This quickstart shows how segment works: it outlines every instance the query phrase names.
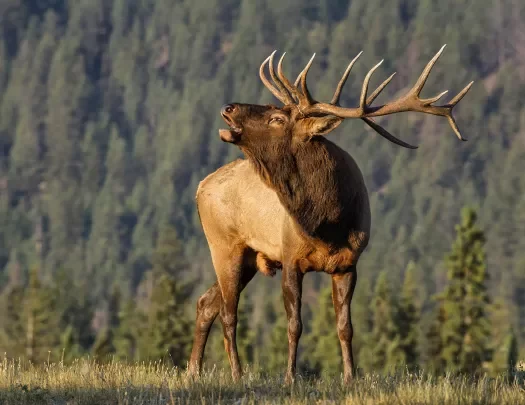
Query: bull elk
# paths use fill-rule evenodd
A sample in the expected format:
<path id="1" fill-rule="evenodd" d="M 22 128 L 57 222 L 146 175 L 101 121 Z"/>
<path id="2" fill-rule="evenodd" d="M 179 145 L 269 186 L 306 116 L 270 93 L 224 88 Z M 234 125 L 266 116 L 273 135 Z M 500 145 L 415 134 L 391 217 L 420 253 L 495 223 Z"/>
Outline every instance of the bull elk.
<path id="1" fill-rule="evenodd" d="M 306 79 L 314 58 L 312 57 L 293 85 L 282 72 L 283 54 L 274 70 L 274 52 L 262 64 L 259 71 L 260 77 L 267 89 L 285 105 L 281 108 L 271 105 L 229 104 L 222 107 L 221 115 L 230 128 L 219 130 L 221 140 L 238 146 L 246 157 L 227 164 L 205 178 L 199 185 L 196 196 L 197 206 L 218 281 L 198 299 L 194 340 L 189 366 L 190 375 L 200 374 L 204 350 L 212 323 L 219 314 L 223 328 L 225 348 L 228 355 L 234 381 L 241 377 L 241 368 L 236 345 L 237 308 L 241 292 L 258 271 L 273 276 L 277 269 L 282 269 L 282 289 L 288 322 L 288 341 L 289 349 L 286 382 L 294 381 L 298 342 L 302 332 L 301 309 L 302 280 L 305 273 L 312 271 L 325 272 L 331 275 L 333 301 L 344 367 L 344 381 L 352 380 L 354 366 L 351 343 L 353 334 L 350 306 L 357 279 L 357 261 L 369 242 L 371 218 L 367 189 L 361 172 L 353 158 L 345 151 L 324 137 L 333 130 L 346 118 L 359 118 L 389 141 L 407 148 L 416 148 L 396 138 L 374 121 L 373 117 L 407 111 L 414 111 L 446 117 L 458 138 L 463 140 L 451 111 L 472 86 L 472 81 L 446 105 L 433 106 L 446 92 L 427 99 L 420 98 L 420 93 L 433 66 L 443 51 L 444 46 L 427 65 L 414 86 L 404 95 L 387 104 L 373 107 L 372 103 L 395 75 L 390 76 L 369 96 L 368 89 L 370 78 L 381 62 L 372 68 L 364 78 L 358 108 L 346 108 L 339 105 L 341 91 L 359 54 L 351 61 L 338 84 L 331 103 L 315 102 L 308 89 Z M 264 75 L 267 64 L 273 83 Z"/>

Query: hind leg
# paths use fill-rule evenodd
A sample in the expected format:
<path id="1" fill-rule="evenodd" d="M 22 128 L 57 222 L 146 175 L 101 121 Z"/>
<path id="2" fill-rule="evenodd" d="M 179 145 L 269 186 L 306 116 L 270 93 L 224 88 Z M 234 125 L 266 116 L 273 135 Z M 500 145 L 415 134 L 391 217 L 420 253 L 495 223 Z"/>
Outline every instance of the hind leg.
<path id="1" fill-rule="evenodd" d="M 189 371 L 190 375 L 198 375 L 201 370 L 205 347 L 210 331 L 212 325 L 220 310 L 221 300 L 221 295 L 218 283 L 217 281 L 213 286 L 206 291 L 198 300 L 197 305 L 197 312 L 192 351 L 189 364 Z"/>
<path id="2" fill-rule="evenodd" d="M 219 314 L 223 329 L 225 349 L 227 353 L 232 372 L 232 376 L 234 380 L 240 379 L 242 372 L 236 344 L 237 312 L 240 293 L 253 277 L 257 270 L 255 266 L 255 252 L 242 246 L 236 246 L 218 250 L 219 254 L 212 255 L 215 268 L 222 297 Z"/>
<path id="3" fill-rule="evenodd" d="M 357 271 L 356 266 L 352 266 L 345 273 L 332 275 L 332 294 L 336 317 L 338 335 L 340 342 L 342 353 L 344 372 L 344 381 L 347 383 L 353 379 L 354 371 L 354 363 L 352 349 L 352 343 L 353 331 L 351 317 L 351 302 L 357 280 Z"/>
<path id="4" fill-rule="evenodd" d="M 224 256 L 212 255 L 218 279 L 216 283 L 199 298 L 197 305 L 197 315 L 192 352 L 188 371 L 193 375 L 199 374 L 202 366 L 204 351 L 211 327 L 218 314 L 221 313 L 221 321 L 225 338 L 225 347 L 235 379 L 240 376 L 240 365 L 238 358 L 236 344 L 234 344 L 238 302 L 241 292 L 255 275 L 257 270 L 251 262 L 251 255 L 243 255 L 241 251 L 234 254 Z M 227 298 L 227 304 L 223 305 L 223 293 Z M 232 333 L 233 320 L 235 328 Z"/>
<path id="5" fill-rule="evenodd" d="M 303 274 L 294 266 L 283 266 L 282 283 L 283 298 L 288 321 L 288 346 L 289 350 L 287 371 L 285 379 L 287 383 L 291 383 L 295 380 L 297 351 L 299 342 L 302 332 L 301 307 Z"/>

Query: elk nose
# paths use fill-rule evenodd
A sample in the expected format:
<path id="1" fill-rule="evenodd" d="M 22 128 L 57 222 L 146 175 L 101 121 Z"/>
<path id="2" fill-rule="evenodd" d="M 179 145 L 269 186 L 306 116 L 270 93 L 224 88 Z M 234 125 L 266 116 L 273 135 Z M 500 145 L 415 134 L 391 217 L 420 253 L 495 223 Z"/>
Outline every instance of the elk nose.
<path id="1" fill-rule="evenodd" d="M 225 116 L 226 115 L 230 114 L 235 110 L 235 106 L 231 104 L 225 104 L 227 105 L 223 105 L 221 109 L 221 115 Z"/>

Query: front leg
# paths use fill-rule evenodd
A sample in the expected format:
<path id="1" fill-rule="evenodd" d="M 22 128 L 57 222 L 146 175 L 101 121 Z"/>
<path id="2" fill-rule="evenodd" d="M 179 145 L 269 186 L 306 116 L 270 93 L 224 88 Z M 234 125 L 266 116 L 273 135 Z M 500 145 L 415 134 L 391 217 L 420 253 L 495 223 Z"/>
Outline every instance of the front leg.
<path id="1" fill-rule="evenodd" d="M 284 266 L 282 276 L 282 286 L 284 303 L 288 321 L 288 337 L 289 349 L 288 364 L 286 376 L 286 383 L 292 383 L 295 377 L 297 352 L 299 340 L 302 333 L 301 306 L 302 288 L 303 274 L 296 267 L 290 266 Z"/>
<path id="2" fill-rule="evenodd" d="M 333 303 L 335 310 L 338 334 L 342 351 L 344 370 L 344 380 L 346 384 L 353 379 L 354 365 L 352 349 L 352 343 L 353 331 L 351 319 L 351 302 L 357 279 L 357 271 L 354 265 L 347 272 L 340 274 L 332 274 L 332 293 Z"/>

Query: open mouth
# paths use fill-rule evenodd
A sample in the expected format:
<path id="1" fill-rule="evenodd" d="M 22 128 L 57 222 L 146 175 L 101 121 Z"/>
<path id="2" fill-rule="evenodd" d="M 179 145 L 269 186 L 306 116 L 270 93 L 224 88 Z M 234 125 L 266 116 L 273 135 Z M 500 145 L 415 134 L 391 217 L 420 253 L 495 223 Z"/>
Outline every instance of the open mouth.
<path id="1" fill-rule="evenodd" d="M 235 143 L 239 141 L 241 137 L 242 131 L 242 127 L 235 124 L 231 118 L 223 114 L 223 119 L 228 125 L 230 129 L 220 129 L 219 134 L 222 141 L 231 143 Z"/>
<path id="2" fill-rule="evenodd" d="M 234 121 L 229 117 L 226 115 L 222 115 L 224 120 L 228 125 L 230 128 L 230 130 L 234 132 L 239 134 L 242 133 L 242 129 L 240 126 L 236 125 Z"/>

